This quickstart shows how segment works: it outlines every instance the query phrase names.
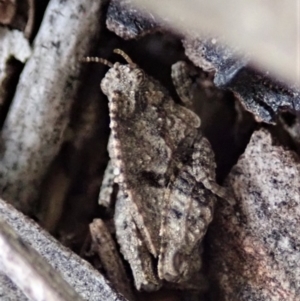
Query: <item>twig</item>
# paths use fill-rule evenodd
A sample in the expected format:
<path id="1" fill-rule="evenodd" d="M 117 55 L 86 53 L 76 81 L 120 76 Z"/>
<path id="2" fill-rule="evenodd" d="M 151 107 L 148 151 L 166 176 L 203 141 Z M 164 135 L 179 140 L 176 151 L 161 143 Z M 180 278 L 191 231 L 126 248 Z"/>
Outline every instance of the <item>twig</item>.
<path id="1" fill-rule="evenodd" d="M 30 212 L 37 197 L 39 186 L 49 165 L 57 154 L 63 141 L 64 131 L 69 121 L 70 108 L 79 85 L 78 77 L 80 72 L 80 63 L 79 59 L 88 53 L 91 43 L 95 41 L 100 29 L 99 20 L 102 1 L 87 0 L 65 1 L 52 0 L 49 4 L 39 31 L 34 43 L 33 54 L 25 66 L 20 78 L 16 93 L 5 123 L 2 134 L 4 143 L 5 151 L 3 155 L 0 177 L 0 187 L 3 197 L 12 203 L 23 212 Z"/>

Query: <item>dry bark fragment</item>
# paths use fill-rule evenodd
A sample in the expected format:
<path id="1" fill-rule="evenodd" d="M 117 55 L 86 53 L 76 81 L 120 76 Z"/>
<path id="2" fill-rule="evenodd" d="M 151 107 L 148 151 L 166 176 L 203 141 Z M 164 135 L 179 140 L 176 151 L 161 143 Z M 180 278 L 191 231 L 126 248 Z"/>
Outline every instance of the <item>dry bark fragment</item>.
<path id="1" fill-rule="evenodd" d="M 204 70 L 210 72 L 214 72 L 214 84 L 218 87 L 229 89 L 234 93 L 241 102 L 245 109 L 253 113 L 257 121 L 270 123 L 274 122 L 274 118 L 278 112 L 279 108 L 283 106 L 300 110 L 300 93 L 296 88 L 288 87 L 284 84 L 270 78 L 268 74 L 264 74 L 246 67 L 250 57 L 240 54 L 237 48 L 228 47 L 221 43 L 216 38 L 188 38 L 183 41 L 186 54 L 193 63 Z"/>
<path id="2" fill-rule="evenodd" d="M 112 236 L 104 222 L 100 219 L 94 219 L 90 226 L 90 230 L 92 241 L 92 251 L 98 254 L 99 257 L 108 278 L 111 282 L 114 288 L 129 300 L 135 300 L 128 277 L 125 270 L 124 265 L 118 252 L 116 244 Z"/>
<path id="3" fill-rule="evenodd" d="M 38 252 L 44 259 L 50 265 L 61 274 L 64 280 L 85 300 L 94 301 L 100 300 L 117 301 L 126 300 L 113 291 L 104 277 L 95 270 L 85 261 L 60 244 L 51 236 L 43 230 L 35 223 L 33 221 L 26 217 L 4 201 L 0 200 L 0 218 L 10 225 L 13 229 L 22 239 L 27 244 Z"/>
<path id="4" fill-rule="evenodd" d="M 109 5 L 108 9 L 107 14 L 106 24 L 108 29 L 114 32 L 119 36 L 126 40 L 128 39 L 139 38 L 149 33 L 154 31 L 159 30 L 160 26 L 158 23 L 156 18 L 151 14 L 144 11 L 138 9 L 132 5 L 132 0 L 112 0 Z"/>
<path id="5" fill-rule="evenodd" d="M 86 1 L 80 0 L 68 2 L 52 0 L 49 4 L 38 34 L 35 40 L 33 53 L 22 73 L 13 102 L 4 125 L 2 136 L 4 141 L 5 150 L 2 160 L 0 186 L 4 198 L 12 203 L 18 208 L 25 212 L 30 212 L 35 201 L 41 181 L 49 165 L 58 152 L 63 141 L 64 131 L 69 121 L 70 108 L 77 91 L 79 83 L 77 79 L 81 64 L 79 59 L 85 55 L 99 31 L 99 17 L 102 1 Z"/>
<path id="6" fill-rule="evenodd" d="M 229 89 L 233 91 L 233 92 L 241 102 L 244 107 L 249 111 L 253 113 L 257 121 L 261 122 L 274 123 L 276 115 L 278 114 L 279 109 L 283 107 L 298 110 L 300 110 L 300 90 L 294 87 L 289 87 L 281 82 L 271 79 L 268 74 L 264 74 L 249 68 L 242 68 L 236 75 L 225 87 Z"/>
<path id="7" fill-rule="evenodd" d="M 183 40 L 183 44 L 186 54 L 193 63 L 197 66 L 208 72 L 214 72 L 214 83 L 216 86 L 232 90 L 242 103 L 245 108 L 254 114 L 257 121 L 262 122 L 272 123 L 277 112 L 281 106 L 286 106 L 297 109 L 300 108 L 300 102 L 299 91 L 294 88 L 290 88 L 283 84 L 270 79 L 267 75 L 245 68 L 249 62 L 251 56 L 243 54 L 239 47 L 226 46 L 222 39 L 206 37 L 196 38 L 189 32 L 191 36 Z M 107 27 L 118 35 L 125 39 L 136 39 L 154 31 L 167 29 L 167 25 L 159 22 L 157 17 L 153 17 L 150 13 L 143 12 L 132 4 L 133 1 L 112 1 L 109 7 L 107 17 Z"/>
<path id="8" fill-rule="evenodd" d="M 299 233 L 300 211 L 300 195 L 299 186 L 300 166 L 299 159 L 293 152 L 285 150 L 280 146 L 272 145 L 271 135 L 265 130 L 261 130 L 254 133 L 246 150 L 228 177 L 227 182 L 232 189 L 237 201 L 237 205 L 233 207 L 224 202 L 218 203 L 214 221 L 209 237 L 211 249 L 209 253 L 211 262 L 210 271 L 213 283 L 218 285 L 219 293 L 213 300 L 229 301 L 234 300 L 246 301 L 251 300 L 261 301 L 298 300 L 300 292 L 300 242 Z"/>
<path id="9" fill-rule="evenodd" d="M 4 298 L 1 300 L 13 300 L 24 301 L 28 301 L 28 298 L 24 295 L 22 291 L 16 287 L 16 286 L 2 271 L 0 274 L 0 298 Z M 8 299 L 3 299 L 6 298 Z"/>
<path id="10" fill-rule="evenodd" d="M 52 301 L 69 301 L 73 300 L 78 301 L 82 301 L 81 297 L 63 280 L 59 274 L 54 271 L 52 267 L 44 261 L 42 257 L 39 256 L 37 252 L 24 243 L 11 227 L 1 220 L 0 223 L 0 245 L 1 247 L 0 262 L 1 269 L 22 290 L 26 296 L 32 300 L 37 301 L 47 300 Z"/>
<path id="11" fill-rule="evenodd" d="M 186 1 L 176 0 L 168 1 L 168 5 L 163 4 L 158 0 L 131 0 L 139 8 L 146 9 L 151 12 L 157 17 L 164 18 L 173 29 L 183 33 L 190 32 L 199 32 L 203 31 L 211 33 L 216 36 L 222 36 L 232 46 L 238 45 L 244 53 L 251 53 L 253 61 L 276 75 L 283 77 L 293 83 L 295 82 L 300 83 L 299 71 L 296 67 L 298 54 L 296 39 L 299 35 L 298 31 L 299 25 L 296 11 L 299 11 L 299 4 L 295 0 L 290 7 L 279 1 L 277 2 L 270 0 L 262 2 L 258 0 L 254 0 L 250 2 L 243 2 L 236 0 L 230 0 L 222 3 L 218 0 L 204 1 L 196 1 L 190 0 Z"/>
<path id="12" fill-rule="evenodd" d="M 239 70 L 247 64 L 248 60 L 246 56 L 240 54 L 238 49 L 231 47 L 225 46 L 223 42 L 216 38 L 187 38 L 183 40 L 183 45 L 185 49 L 185 52 L 189 59 L 197 66 L 208 72 L 214 71 L 215 73 L 214 82 L 216 86 L 222 86 L 228 83 L 235 75 Z"/>

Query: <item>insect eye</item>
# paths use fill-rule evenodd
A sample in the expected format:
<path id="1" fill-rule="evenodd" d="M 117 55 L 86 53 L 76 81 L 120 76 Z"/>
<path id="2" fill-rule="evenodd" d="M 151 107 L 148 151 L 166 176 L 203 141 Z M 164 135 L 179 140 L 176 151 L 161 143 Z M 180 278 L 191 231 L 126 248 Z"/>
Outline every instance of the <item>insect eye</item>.
<path id="1" fill-rule="evenodd" d="M 138 69 L 137 69 L 135 73 L 136 73 L 136 79 L 138 83 L 138 84 L 142 85 L 144 81 L 145 77 L 144 72 L 142 70 Z"/>

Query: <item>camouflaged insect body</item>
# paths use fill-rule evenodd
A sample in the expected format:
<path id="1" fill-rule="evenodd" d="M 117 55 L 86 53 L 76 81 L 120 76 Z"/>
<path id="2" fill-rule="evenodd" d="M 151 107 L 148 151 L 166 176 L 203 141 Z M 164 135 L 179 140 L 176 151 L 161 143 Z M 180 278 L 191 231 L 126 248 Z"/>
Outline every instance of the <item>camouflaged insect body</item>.
<path id="1" fill-rule="evenodd" d="M 215 165 L 214 156 L 209 143 L 200 133 L 200 119 L 195 113 L 183 106 L 176 104 L 160 83 L 147 75 L 137 65 L 131 63 L 123 65 L 117 62 L 109 70 L 101 83 L 101 88 L 109 100 L 111 136 L 108 148 L 114 169 L 115 182 L 119 184 L 120 193 L 116 205 L 115 221 L 117 238 L 124 256 L 131 266 L 137 289 L 154 290 L 161 286 L 160 279 L 179 284 L 188 287 L 199 288 L 198 275 L 201 268 L 201 242 L 212 219 L 214 205 L 216 198 L 212 190 L 222 195 L 222 188 L 215 183 Z M 158 259 L 158 276 L 149 256 L 148 252 Z M 196 282 L 194 286 L 189 283 L 194 280 Z M 182 89 L 176 89 L 181 93 Z"/>

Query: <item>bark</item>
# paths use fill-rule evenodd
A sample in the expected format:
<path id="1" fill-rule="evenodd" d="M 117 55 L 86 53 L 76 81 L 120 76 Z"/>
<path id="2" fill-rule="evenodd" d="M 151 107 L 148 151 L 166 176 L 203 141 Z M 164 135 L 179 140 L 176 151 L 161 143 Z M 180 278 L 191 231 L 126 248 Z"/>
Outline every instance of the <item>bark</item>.
<path id="1" fill-rule="evenodd" d="M 71 106 L 78 89 L 79 83 L 78 77 L 80 73 L 80 58 L 87 54 L 100 29 L 99 22 L 101 6 L 102 2 L 93 0 L 62 1 L 52 0 L 49 4 L 44 16 L 43 22 L 34 43 L 33 53 L 23 70 L 12 104 L 5 122 L 2 135 L 5 149 L 2 160 L 0 176 L 0 186 L 3 198 L 10 202 L 23 212 L 31 212 L 37 198 L 39 187 L 49 165 L 57 154 L 64 139 L 64 131 L 69 121 L 69 115 Z"/>
<path id="2" fill-rule="evenodd" d="M 0 262 L 1 272 L 8 275 L 31 300 L 87 300 L 91 301 L 102 300 L 112 301 L 125 300 L 112 290 L 107 282 L 102 275 L 92 268 L 92 266 L 56 241 L 55 239 L 33 222 L 4 201 L 0 200 L 0 219 L 4 221 L 0 225 Z M 22 295 L 5 277 L 0 275 L 0 289 L 2 286 L 5 296 L 13 295 L 12 300 L 27 300 L 18 298 Z M 72 286 L 77 293 L 74 292 L 71 288 Z"/>
<path id="3" fill-rule="evenodd" d="M 299 251 L 300 241 L 299 237 L 300 207 L 299 179 L 300 173 L 300 162 L 296 154 L 278 145 L 274 145 L 270 133 L 264 129 L 254 132 L 245 152 L 231 171 L 227 179 L 227 183 L 236 199 L 237 204 L 232 206 L 220 201 L 217 206 L 213 223 L 208 236 L 210 249 L 207 251 L 211 280 L 215 288 L 212 292 L 215 296 L 211 300 L 229 301 L 234 300 L 245 301 L 250 300 L 263 301 L 267 300 L 274 301 L 286 300 L 293 301 L 299 300 L 300 288 L 300 255 Z"/>
<path id="4" fill-rule="evenodd" d="M 52 301 L 69 301 L 73 300 L 80 301 L 82 300 L 73 290 L 61 277 L 61 276 L 52 269 L 32 248 L 28 247 L 12 229 L 12 228 L 0 220 L 0 248 L 1 246 L 0 262 L 1 270 L 5 272 L 8 277 L 13 280 L 29 299 L 37 301 L 47 300 Z"/>
<path id="5" fill-rule="evenodd" d="M 284 79 L 291 83 L 297 82 L 298 86 L 300 85 L 300 60 L 299 39 L 300 5 L 299 1 L 294 1 L 288 7 L 284 1 L 261 1 L 257 0 L 248 2 L 232 0 L 224 2 L 219 0 L 207 1 L 183 1 L 177 0 L 169 1 L 167 5 L 162 5 L 161 1 L 131 0 L 140 7 L 148 9 L 156 15 L 164 20 L 174 28 L 183 33 L 189 32 L 210 34 L 223 37 L 228 44 L 234 47 L 239 46 L 244 53 L 251 54 L 251 57 L 255 63 L 261 65 L 265 71 L 269 71 L 276 75 L 281 79 Z"/>

